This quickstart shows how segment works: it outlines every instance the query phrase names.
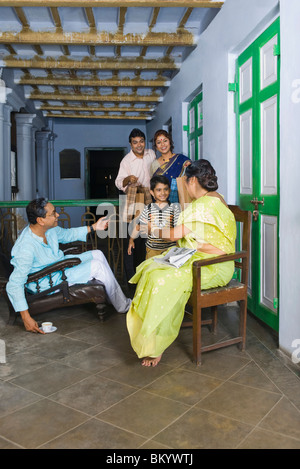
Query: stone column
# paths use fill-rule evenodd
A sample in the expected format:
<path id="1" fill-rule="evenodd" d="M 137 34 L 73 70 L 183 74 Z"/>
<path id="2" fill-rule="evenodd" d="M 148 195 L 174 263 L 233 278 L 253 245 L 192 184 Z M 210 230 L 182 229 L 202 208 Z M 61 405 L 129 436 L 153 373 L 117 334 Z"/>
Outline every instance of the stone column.
<path id="1" fill-rule="evenodd" d="M 36 131 L 39 129 L 33 125 L 31 130 L 32 144 L 32 154 L 33 158 L 32 165 L 32 170 L 33 190 L 33 198 L 37 198 L 38 197 L 37 192 L 37 162 L 36 143 Z"/>
<path id="2" fill-rule="evenodd" d="M 0 103 L 0 200 L 11 200 L 11 125 L 10 118 L 12 107 L 4 103 Z"/>
<path id="3" fill-rule="evenodd" d="M 4 172 L 5 176 L 4 187 L 4 200 L 10 201 L 12 199 L 11 186 L 11 111 L 13 110 L 12 106 L 6 104 L 4 107 L 4 142 L 3 140 L 4 148 Z"/>
<path id="4" fill-rule="evenodd" d="M 33 145 L 32 132 L 32 125 L 33 119 L 37 116 L 34 114 L 16 114 L 17 138 L 17 161 L 18 187 L 19 191 L 17 195 L 17 200 L 31 200 L 36 198 L 35 171 L 35 149 Z"/>
<path id="5" fill-rule="evenodd" d="M 5 179 L 4 162 L 5 157 L 4 152 L 4 106 L 6 106 L 2 103 L 0 103 L 0 200 L 4 200 L 4 183 Z"/>
<path id="6" fill-rule="evenodd" d="M 54 134 L 51 130 L 51 133 L 49 137 L 48 156 L 49 177 L 49 199 L 51 200 L 55 199 L 55 183 L 54 156 L 54 141 L 57 136 L 58 135 Z"/>
<path id="7" fill-rule="evenodd" d="M 36 132 L 36 140 L 37 162 L 37 196 L 49 198 L 49 171 L 50 173 L 48 152 L 49 146 L 49 139 L 51 134 L 50 130 Z"/>

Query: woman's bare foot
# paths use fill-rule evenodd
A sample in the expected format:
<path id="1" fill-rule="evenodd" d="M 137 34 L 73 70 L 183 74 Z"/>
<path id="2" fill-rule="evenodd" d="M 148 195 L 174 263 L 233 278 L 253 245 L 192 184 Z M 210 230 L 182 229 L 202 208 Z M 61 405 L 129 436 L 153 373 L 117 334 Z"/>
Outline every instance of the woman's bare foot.
<path id="1" fill-rule="evenodd" d="M 143 359 L 142 364 L 143 366 L 152 367 L 150 366 L 154 367 L 157 366 L 157 365 L 161 359 L 162 355 L 161 355 L 157 357 L 147 357 Z"/>

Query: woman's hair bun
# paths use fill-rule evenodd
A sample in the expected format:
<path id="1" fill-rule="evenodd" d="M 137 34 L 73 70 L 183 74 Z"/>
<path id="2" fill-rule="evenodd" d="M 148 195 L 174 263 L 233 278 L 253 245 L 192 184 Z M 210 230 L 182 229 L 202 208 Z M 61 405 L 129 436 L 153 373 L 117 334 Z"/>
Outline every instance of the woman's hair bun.
<path id="1" fill-rule="evenodd" d="M 213 191 L 217 190 L 218 186 L 217 181 L 218 178 L 215 176 L 208 176 L 206 179 L 204 188 L 208 190 Z"/>
<path id="2" fill-rule="evenodd" d="M 208 191 L 214 191 L 218 189 L 218 182 L 217 184 L 218 179 L 215 171 L 209 161 L 204 159 L 201 159 L 194 162 L 187 166 L 185 174 L 186 174 L 187 180 L 194 176 L 196 177 L 199 183 L 202 187 Z"/>

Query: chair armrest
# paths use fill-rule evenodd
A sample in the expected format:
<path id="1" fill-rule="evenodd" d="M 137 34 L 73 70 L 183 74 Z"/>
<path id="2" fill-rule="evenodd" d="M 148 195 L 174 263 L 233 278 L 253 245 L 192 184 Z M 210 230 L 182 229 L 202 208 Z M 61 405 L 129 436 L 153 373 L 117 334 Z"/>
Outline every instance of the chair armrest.
<path id="1" fill-rule="evenodd" d="M 52 273 L 69 268 L 70 268 L 81 263 L 81 259 L 74 257 L 76 258 L 68 258 L 53 264 L 37 272 L 33 273 L 29 275 L 26 283 L 35 282 L 42 278 L 43 278 Z"/>
<path id="2" fill-rule="evenodd" d="M 63 249 L 64 254 L 67 255 L 74 254 L 72 255 L 76 254 L 80 254 L 82 253 L 82 249 L 79 248 L 79 246 L 72 246 L 74 247 L 69 247 L 65 249 Z"/>
<path id="3" fill-rule="evenodd" d="M 246 258 L 248 255 L 247 251 L 241 251 L 230 254 L 222 255 L 206 259 L 198 260 L 193 263 L 193 268 L 197 269 L 203 267 L 201 266 L 205 266 L 233 260 L 241 259 L 242 258 Z"/>

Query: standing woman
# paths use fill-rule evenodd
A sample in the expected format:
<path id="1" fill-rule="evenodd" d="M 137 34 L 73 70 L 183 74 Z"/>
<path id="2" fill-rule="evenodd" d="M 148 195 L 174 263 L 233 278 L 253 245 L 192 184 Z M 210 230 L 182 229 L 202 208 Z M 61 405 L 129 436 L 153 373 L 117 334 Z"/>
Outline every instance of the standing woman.
<path id="1" fill-rule="evenodd" d="M 171 192 L 169 198 L 170 202 L 173 203 L 179 202 L 176 178 L 181 176 L 185 170 L 186 166 L 190 164 L 190 159 L 186 156 L 182 154 L 173 152 L 174 148 L 174 144 L 171 137 L 167 131 L 163 130 L 158 130 L 154 136 L 154 148 L 162 155 L 152 163 L 150 170 L 151 177 L 154 176 L 160 176 L 162 175 L 168 178 L 170 182 Z"/>
<path id="2" fill-rule="evenodd" d="M 178 246 L 196 249 L 195 253 L 182 267 L 178 268 L 157 263 L 155 257 L 145 261 L 138 266 L 135 276 L 131 279 L 130 283 L 137 283 L 136 292 L 127 316 L 127 327 L 130 337 L 132 346 L 139 358 L 143 358 L 142 365 L 147 366 L 155 366 L 159 363 L 162 353 L 177 337 L 184 314 L 185 306 L 192 291 L 193 279 L 192 267 L 194 261 L 219 255 L 233 253 L 235 249 L 236 227 L 235 219 L 222 196 L 217 191 L 218 185 L 215 170 L 207 160 L 202 159 L 191 164 L 187 167 L 185 176 L 187 191 L 193 200 L 180 215 L 176 227 L 169 229 L 152 228 L 152 234 L 162 239 L 177 241 Z M 234 261 L 204 266 L 201 270 L 201 289 L 207 289 L 226 285 L 231 280 L 234 270 Z"/>

